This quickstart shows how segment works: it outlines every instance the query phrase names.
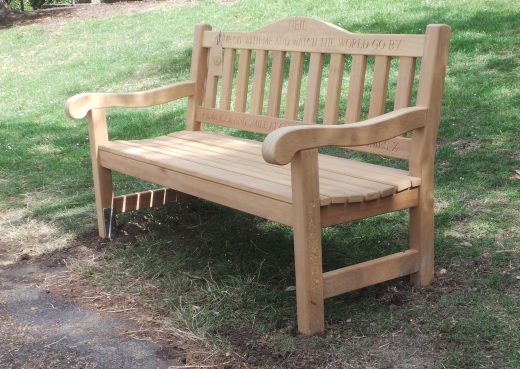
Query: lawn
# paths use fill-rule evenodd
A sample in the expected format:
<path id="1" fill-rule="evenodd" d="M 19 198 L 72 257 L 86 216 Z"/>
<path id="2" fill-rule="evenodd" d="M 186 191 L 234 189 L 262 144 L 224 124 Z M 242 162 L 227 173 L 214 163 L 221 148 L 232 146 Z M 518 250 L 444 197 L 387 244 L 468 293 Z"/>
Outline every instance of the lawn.
<path id="1" fill-rule="evenodd" d="M 0 30 L 0 201 L 3 241 L 21 243 L 29 253 L 51 253 L 84 238 L 96 239 L 95 216 L 86 121 L 69 121 L 62 112 L 65 100 L 76 93 L 88 91 L 135 91 L 188 79 L 193 25 L 208 22 L 218 30 L 250 30 L 290 15 L 314 15 L 354 32 L 385 33 L 423 33 L 428 23 L 448 23 L 453 29 L 436 163 L 436 279 L 430 287 L 417 291 L 401 279 L 326 301 L 326 334 L 306 339 L 295 335 L 295 302 L 292 245 L 291 229 L 197 199 L 155 211 L 138 212 L 120 217 L 121 233 L 114 241 L 103 245 L 104 251 L 96 260 L 72 264 L 73 272 L 108 291 L 121 291 L 141 297 L 150 309 L 163 315 L 178 328 L 202 338 L 201 346 L 214 347 L 223 355 L 236 352 L 237 367 L 263 368 L 520 368 L 520 180 L 514 171 L 520 168 L 520 10 L 515 0 L 489 1 L 273 1 L 261 2 L 248 0 L 235 2 L 203 1 L 165 7 L 160 10 L 110 18 L 68 22 L 61 27 L 23 26 Z M 324 230 L 324 266 L 326 270 L 401 250 L 407 239 L 406 213 L 395 213 Z M 154 108 L 134 110 L 119 109 L 108 112 L 111 138 L 142 138 L 182 129 L 186 103 L 181 101 Z M 121 176 L 115 176 L 117 194 L 148 189 L 150 185 Z M 379 162 L 387 159 L 358 157 Z"/>

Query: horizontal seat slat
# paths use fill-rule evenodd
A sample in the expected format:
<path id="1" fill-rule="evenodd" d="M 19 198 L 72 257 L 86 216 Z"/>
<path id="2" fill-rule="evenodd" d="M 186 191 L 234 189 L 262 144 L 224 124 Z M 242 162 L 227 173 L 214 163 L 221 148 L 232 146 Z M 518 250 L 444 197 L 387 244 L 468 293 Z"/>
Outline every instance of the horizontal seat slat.
<path id="1" fill-rule="evenodd" d="M 376 165 L 327 155 L 319 155 L 320 168 L 331 172 L 343 174 L 354 177 L 390 185 L 396 186 L 398 192 L 411 187 L 415 187 L 421 184 L 420 178 L 409 176 L 407 172 L 403 170 Z M 179 131 L 171 134 L 170 136 L 180 137 L 212 145 L 218 145 L 222 147 L 232 147 L 236 150 L 248 152 L 254 154 L 258 153 L 259 142 L 204 132 Z"/>
<path id="2" fill-rule="evenodd" d="M 228 150 L 219 152 L 213 148 L 208 146 L 194 147 L 192 142 L 184 140 L 176 140 L 170 137 L 164 137 L 139 143 L 139 145 L 147 145 L 156 147 L 160 150 L 164 150 L 172 153 L 181 151 L 192 154 L 195 159 L 200 161 L 209 163 L 213 166 L 249 175 L 253 177 L 266 178 L 274 182 L 290 186 L 291 180 L 289 166 L 281 167 L 261 162 L 261 157 L 257 156 L 259 160 L 253 160 L 254 155 L 250 155 L 249 159 L 244 157 L 244 153 Z M 331 198 L 332 203 L 359 202 L 365 200 L 369 201 L 386 196 L 395 191 L 387 186 L 383 189 L 372 186 L 367 181 L 367 185 L 338 180 L 338 176 L 330 176 L 329 173 L 320 173 L 320 193 L 325 196 Z"/>
<path id="3" fill-rule="evenodd" d="M 194 141 L 181 139 L 174 136 L 162 137 L 157 138 L 158 141 L 163 142 L 168 145 L 177 145 L 181 146 L 185 149 L 197 149 L 206 152 L 210 151 L 226 155 L 226 160 L 239 163 L 246 163 L 246 165 L 254 165 L 263 167 L 268 166 L 270 171 L 279 173 L 283 173 L 288 176 L 290 171 L 290 164 L 285 166 L 274 165 L 266 163 L 260 154 L 262 149 L 259 145 L 256 154 L 242 151 L 237 151 L 227 148 L 223 148 L 215 145 L 211 146 Z M 358 186 L 359 190 L 364 191 L 368 189 L 379 191 L 381 197 L 385 197 L 394 193 L 397 188 L 393 186 L 336 173 L 332 173 L 320 168 L 320 182 L 329 183 L 336 185 L 345 183 Z"/>
<path id="4" fill-rule="evenodd" d="M 291 202 L 291 193 L 287 187 L 272 182 L 252 178 L 245 175 L 236 174 L 234 175 L 230 172 L 217 169 L 207 165 L 197 163 L 177 157 L 173 157 L 164 153 L 154 152 L 120 142 L 113 141 L 105 145 L 99 146 L 100 155 L 102 158 L 104 152 L 109 152 L 113 154 L 155 165 L 162 168 L 184 173 L 196 177 L 226 185 L 231 187 L 238 188 L 289 203 Z"/>
<path id="5" fill-rule="evenodd" d="M 165 153 L 174 157 L 188 158 L 187 160 L 206 165 L 233 173 L 250 176 L 250 177 L 275 183 L 290 187 L 290 179 L 289 172 L 285 173 L 278 173 L 271 170 L 266 166 L 254 166 L 228 160 L 227 155 L 208 155 L 208 152 L 187 150 L 180 145 L 172 146 L 162 144 L 156 140 L 146 140 L 142 141 L 120 141 L 152 152 Z M 352 202 L 356 202 L 378 198 L 378 194 L 374 191 L 367 193 L 360 188 L 353 186 L 345 185 L 341 187 L 332 185 L 329 183 L 323 183 L 320 189 L 322 200 L 322 204 L 326 205 L 330 203 L 345 203 L 350 198 Z"/>
<path id="6" fill-rule="evenodd" d="M 170 135 L 151 139 L 127 141 L 112 141 L 99 147 L 101 157 L 107 152 L 176 172 L 180 172 L 203 179 L 254 193 L 288 203 L 292 203 L 292 196 L 290 166 L 279 166 L 266 163 L 261 156 L 261 142 L 202 132 L 180 131 Z M 411 179 L 403 171 L 371 165 L 346 159 L 320 155 L 320 205 L 325 206 L 331 204 L 354 203 L 374 200 L 392 195 L 397 191 L 411 187 Z M 372 180 L 353 175 L 354 172 L 364 172 L 363 177 L 372 177 Z M 348 170 L 348 166 L 356 168 Z M 380 173 L 376 172 L 380 167 Z"/>

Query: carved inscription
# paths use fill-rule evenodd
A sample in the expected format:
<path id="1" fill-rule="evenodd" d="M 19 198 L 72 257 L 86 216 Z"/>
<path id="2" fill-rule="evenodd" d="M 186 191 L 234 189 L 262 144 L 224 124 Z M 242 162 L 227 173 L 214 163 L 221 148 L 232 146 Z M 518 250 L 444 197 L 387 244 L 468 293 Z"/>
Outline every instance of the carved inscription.
<path id="1" fill-rule="evenodd" d="M 291 20 L 288 27 L 289 31 L 301 31 L 306 29 L 306 20 L 304 19 L 299 19 L 295 20 Z"/>
<path id="2" fill-rule="evenodd" d="M 367 145 L 368 147 L 376 149 L 390 151 L 394 152 L 400 150 L 399 143 L 399 141 L 395 140 L 386 140 L 388 141 L 384 141 L 371 144 Z"/>
<path id="3" fill-rule="evenodd" d="M 249 131 L 263 133 L 268 133 L 278 128 L 295 124 L 303 124 L 299 122 L 294 123 L 280 119 L 249 114 L 225 111 L 209 108 L 199 108 L 197 112 L 197 120 L 202 122 L 216 124 Z"/>
<path id="4" fill-rule="evenodd" d="M 236 45 L 236 47 L 253 48 L 285 47 L 288 48 L 314 48 L 327 49 L 332 48 L 346 51 L 351 50 L 398 51 L 401 47 L 402 40 L 381 38 L 365 38 L 353 36 L 337 37 L 292 36 L 276 36 L 265 34 L 246 34 L 244 35 L 232 34 L 223 35 L 223 42 L 229 44 Z"/>

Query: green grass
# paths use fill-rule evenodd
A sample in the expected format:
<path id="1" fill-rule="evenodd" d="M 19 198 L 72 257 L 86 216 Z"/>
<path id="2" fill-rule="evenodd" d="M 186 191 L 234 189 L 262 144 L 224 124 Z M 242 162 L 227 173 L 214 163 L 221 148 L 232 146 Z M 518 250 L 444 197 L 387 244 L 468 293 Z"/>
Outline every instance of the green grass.
<path id="1" fill-rule="evenodd" d="M 223 347 L 227 345 L 242 355 L 262 356 L 252 367 L 332 367 L 379 368 L 383 367 L 482 368 L 520 368 L 520 256 L 520 180 L 511 179 L 515 169 L 520 169 L 520 11 L 514 1 L 374 1 L 288 1 L 268 2 L 240 1 L 232 5 L 208 1 L 111 19 L 75 21 L 53 31 L 38 25 L 11 28 L 0 32 L 0 207 L 7 213 L 23 209 L 27 220 L 36 220 L 38 224 L 52 224 L 59 232 L 75 239 L 96 233 L 86 122 L 67 121 L 62 109 L 66 98 L 81 91 L 128 91 L 152 88 L 188 78 L 193 24 L 206 22 L 224 30 L 251 30 L 288 15 L 315 15 L 354 32 L 391 33 L 422 33 L 428 23 L 448 23 L 453 31 L 436 163 L 436 270 L 446 269 L 427 290 L 414 290 L 401 280 L 326 301 L 327 334 L 309 339 L 294 336 L 295 295 L 286 288 L 294 284 L 291 229 L 200 200 L 157 211 L 125 215 L 119 219 L 129 236 L 120 236 L 97 263 L 82 266 L 80 273 L 106 288 L 139 294 L 182 329 L 188 329 Z M 407 241 L 406 214 L 398 213 L 324 230 L 324 265 L 328 270 L 400 250 Z M 182 129 L 186 102 L 176 102 L 159 107 L 135 110 L 110 110 L 110 134 L 112 138 L 148 137 Z M 146 184 L 116 175 L 116 189 L 119 194 L 147 188 Z M 254 351 L 234 338 L 245 331 L 255 338 Z"/>

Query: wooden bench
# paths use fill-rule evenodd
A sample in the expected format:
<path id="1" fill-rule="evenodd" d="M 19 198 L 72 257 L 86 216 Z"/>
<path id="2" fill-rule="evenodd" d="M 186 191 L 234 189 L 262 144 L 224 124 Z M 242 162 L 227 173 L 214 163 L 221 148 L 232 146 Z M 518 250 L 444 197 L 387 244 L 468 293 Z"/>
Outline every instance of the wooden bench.
<path id="1" fill-rule="evenodd" d="M 113 214 L 178 201 L 186 194 L 202 198 L 293 227 L 294 241 L 298 325 L 300 333 L 313 334 L 324 330 L 324 299 L 408 274 L 415 286 L 427 286 L 433 278 L 434 242 L 433 186 L 435 150 L 451 28 L 445 25 L 428 25 L 425 35 L 356 34 L 314 18 L 297 17 L 286 19 L 249 33 L 211 31 L 209 24 L 195 27 L 190 81 L 138 93 L 92 93 L 76 95 L 67 101 L 66 112 L 72 119 L 88 118 L 99 236 L 109 238 Z M 409 250 L 324 273 L 322 264 L 321 228 L 402 209 L 409 209 Z M 105 110 L 109 107 L 145 107 L 168 102 L 184 97 L 188 98 L 186 130 L 151 139 L 108 141 Z M 408 160 L 408 171 L 318 153 L 318 147 L 333 146 Z M 116 171 L 164 186 L 164 189 L 114 197 L 111 171 Z M 207 124 L 267 134 L 264 143 L 201 130 Z M 367 91 L 367 111 L 363 113 L 365 84 L 372 86 Z M 420 72 L 416 72 L 417 58 L 421 58 Z M 393 59 L 397 70 L 391 75 Z"/>

